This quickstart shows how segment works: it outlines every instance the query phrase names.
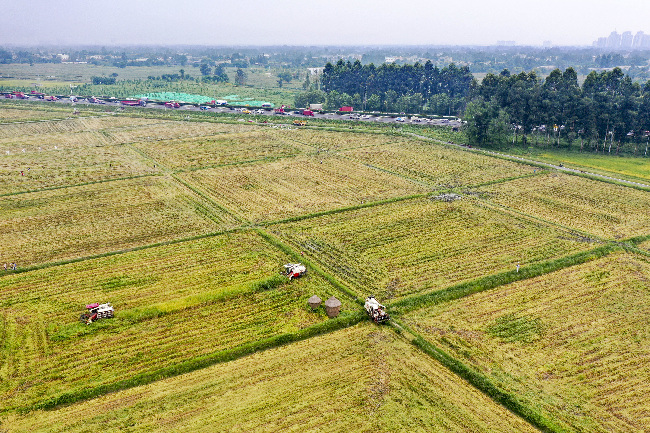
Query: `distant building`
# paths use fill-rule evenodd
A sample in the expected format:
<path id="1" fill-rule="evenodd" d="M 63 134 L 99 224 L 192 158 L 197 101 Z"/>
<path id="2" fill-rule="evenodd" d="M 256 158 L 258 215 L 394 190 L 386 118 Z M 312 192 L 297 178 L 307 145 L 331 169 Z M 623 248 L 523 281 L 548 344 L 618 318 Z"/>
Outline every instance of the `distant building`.
<path id="1" fill-rule="evenodd" d="M 629 31 L 625 31 L 621 36 L 621 43 L 620 48 L 625 49 L 629 49 L 632 47 L 633 41 L 633 37 L 631 32 Z"/>
<path id="2" fill-rule="evenodd" d="M 497 41 L 497 45 L 500 46 L 515 46 L 516 44 L 516 42 L 515 41 L 511 41 L 501 40 L 502 41 Z"/>
<path id="3" fill-rule="evenodd" d="M 646 49 L 650 49 L 650 35 L 646 35 L 643 31 L 638 31 L 634 36 L 631 31 L 626 31 L 621 34 L 614 31 L 607 37 L 601 37 L 594 41 L 592 45 L 596 48 L 615 50 L 625 50 Z"/>

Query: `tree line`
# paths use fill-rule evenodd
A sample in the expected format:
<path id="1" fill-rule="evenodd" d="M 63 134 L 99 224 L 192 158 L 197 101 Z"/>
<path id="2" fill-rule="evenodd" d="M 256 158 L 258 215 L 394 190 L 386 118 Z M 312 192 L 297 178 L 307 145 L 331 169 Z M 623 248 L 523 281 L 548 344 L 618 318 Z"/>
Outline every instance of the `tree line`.
<path id="1" fill-rule="evenodd" d="M 466 131 L 471 142 L 482 145 L 522 145 L 577 146 L 610 153 L 647 153 L 647 144 L 650 134 L 650 80 L 643 85 L 633 81 L 619 68 L 601 72 L 591 71 L 580 86 L 576 71 L 570 67 L 562 71 L 556 68 L 543 81 L 533 72 L 511 75 L 507 69 L 498 74 L 487 74 L 480 84 L 475 81 L 470 89 L 468 103 L 462 117 L 467 121 Z"/>
<path id="2" fill-rule="evenodd" d="M 297 105 L 305 106 L 309 103 L 324 103 L 328 109 L 337 109 L 341 106 L 350 105 L 359 110 L 397 112 L 422 112 L 436 114 L 447 114 L 458 111 L 463 105 L 468 94 L 473 77 L 468 67 L 458 67 L 453 63 L 441 69 L 430 62 L 400 65 L 394 63 L 377 66 L 371 63 L 363 66 L 358 59 L 353 63 L 349 61 L 345 62 L 341 59 L 335 64 L 327 63 L 320 78 L 320 90 L 315 84 L 309 92 L 299 95 L 296 100 Z"/>

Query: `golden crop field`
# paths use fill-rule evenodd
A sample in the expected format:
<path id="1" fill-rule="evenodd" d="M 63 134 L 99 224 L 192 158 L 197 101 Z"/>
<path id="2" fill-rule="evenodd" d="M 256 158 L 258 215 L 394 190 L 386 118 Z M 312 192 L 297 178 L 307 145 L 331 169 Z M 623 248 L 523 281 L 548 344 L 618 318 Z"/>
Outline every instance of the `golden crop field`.
<path id="1" fill-rule="evenodd" d="M 12 143 L 12 150 L 0 153 L 0 195 L 68 185 L 80 184 L 97 181 L 143 175 L 156 173 L 160 170 L 132 149 L 124 146 L 105 146 L 102 134 L 87 132 L 82 132 L 77 134 L 60 134 L 48 135 L 48 141 L 43 141 L 38 137 L 32 137 Z M 0 139 L 0 149 L 4 148 L 2 141 Z"/>
<path id="2" fill-rule="evenodd" d="M 116 128 L 132 127 L 138 125 L 143 125 L 156 123 L 156 120 L 122 116 L 102 115 L 103 116 L 80 117 L 75 117 L 58 120 L 51 120 L 31 122 L 11 123 L 0 124 L 0 139 L 4 139 L 19 140 L 24 137 L 32 135 L 41 135 L 57 133 L 68 133 L 73 134 L 85 131 L 95 131 Z"/>
<path id="3" fill-rule="evenodd" d="M 482 371 L 500 386 L 570 426 L 571 430 L 597 432 L 611 431 L 620 432 L 645 431 L 650 424 L 650 262 L 647 257 L 620 252 L 598 260 L 519 282 L 409 314 L 405 320 L 428 339 L 436 343 L 454 356 Z"/>
<path id="4" fill-rule="evenodd" d="M 466 152 L 436 144 L 412 140 L 405 143 L 396 143 L 383 146 L 367 147 L 345 151 L 343 154 L 362 163 L 372 165 L 428 184 L 438 188 L 462 187 L 532 173 L 535 169 L 529 166 L 473 153 Z"/>
<path id="5" fill-rule="evenodd" d="M 592 246 L 565 232 L 552 227 L 518 218 L 484 207 L 471 198 L 466 197 L 451 203 L 426 198 L 404 201 L 284 224 L 274 225 L 270 229 L 309 256 L 324 264 L 328 270 L 353 287 L 361 298 L 370 293 L 385 299 L 447 287 L 459 282 L 514 269 L 519 262 L 523 266 L 588 249 Z"/>
<path id="6" fill-rule="evenodd" d="M 179 175 L 185 180 L 198 184 L 216 200 L 243 218 L 253 222 L 270 221 L 365 203 L 426 192 L 426 188 L 420 185 L 336 156 L 311 155 L 283 159 L 266 163 L 246 164 L 185 173 Z"/>
<path id="7" fill-rule="evenodd" d="M 105 135 L 115 144 L 170 140 L 178 140 L 199 137 L 209 137 L 217 134 L 249 132 L 258 131 L 264 128 L 251 125 L 229 124 L 209 122 L 194 122 L 167 120 L 148 119 L 145 123 L 138 123 L 135 122 L 131 125 L 127 125 L 104 130 Z"/>
<path id="8" fill-rule="evenodd" d="M 289 259 L 252 232 L 247 232 L 159 247 L 6 277 L 0 280 L 0 334 L 5 342 L 0 351 L 3 362 L 0 368 L 0 407 L 24 407 L 58 394 L 126 379 L 134 375 L 283 333 L 292 332 L 326 320 L 325 311 L 310 312 L 306 300 L 316 293 L 324 299 L 334 295 L 343 301 L 342 311 L 350 310 L 349 302 L 317 275 L 308 275 L 291 283 L 285 276 L 279 286 L 269 290 L 257 289 L 256 283 L 279 275 L 280 266 Z M 111 302 L 118 312 L 114 319 L 97 323 L 90 327 L 77 321 L 86 303 L 92 301 Z"/>
<path id="9" fill-rule="evenodd" d="M 315 148 L 325 152 L 330 151 L 340 151 L 345 149 L 349 149 L 363 147 L 371 147 L 391 144 L 392 143 L 407 143 L 409 139 L 399 136 L 392 136 L 384 134 L 350 132 L 344 133 L 312 129 L 294 129 L 282 131 L 283 135 L 288 139 L 296 141 Z"/>
<path id="10" fill-rule="evenodd" d="M 609 239 L 619 239 L 648 234 L 650 226 L 650 194 L 644 191 L 559 173 L 552 173 L 530 178 L 513 180 L 509 182 L 482 187 L 478 191 L 483 192 L 488 200 L 517 210 L 541 218 L 595 235 Z"/>
<path id="11" fill-rule="evenodd" d="M 501 406 L 496 404 L 390 331 L 369 325 L 361 325 L 256 354 L 225 364 L 220 364 L 153 384 L 106 395 L 99 398 L 50 411 L 37 411 L 21 417 L 15 416 L 10 419 L 8 433 L 25 432 L 86 432 L 89 425 L 100 425 L 106 431 L 118 430 L 128 425 L 128 431 L 139 432 L 174 431 L 183 432 L 218 429 L 222 431 L 381 432 L 407 431 L 484 432 L 531 432 L 536 430 Z"/>
<path id="12" fill-rule="evenodd" d="M 86 256 L 143 245 L 218 231 L 231 227 L 233 222 L 231 217 L 205 203 L 201 203 L 196 195 L 175 181 L 158 177 L 144 177 L 54 190 L 13 195 L 0 197 L 0 213 L 3 217 L 0 221 L 0 262 L 16 262 L 21 267 Z M 214 215 L 218 222 L 211 220 L 207 214 Z"/>
<path id="13" fill-rule="evenodd" d="M 650 240 L 643 242 L 640 245 L 639 243 L 639 248 L 644 249 L 650 251 Z"/>
<path id="14" fill-rule="evenodd" d="M 312 151 L 309 147 L 283 139 L 278 132 L 269 128 L 250 130 L 246 132 L 234 133 L 151 142 L 142 142 L 135 145 L 153 159 L 166 167 L 174 169 L 187 169 L 228 164 L 267 158 L 277 158 Z"/>
<path id="15" fill-rule="evenodd" d="M 22 121 L 35 120 L 59 119 L 68 117 L 71 111 L 67 110 L 64 112 L 61 110 L 38 110 L 33 107 L 25 108 L 15 108 L 3 106 L 0 112 L 0 123 Z"/>

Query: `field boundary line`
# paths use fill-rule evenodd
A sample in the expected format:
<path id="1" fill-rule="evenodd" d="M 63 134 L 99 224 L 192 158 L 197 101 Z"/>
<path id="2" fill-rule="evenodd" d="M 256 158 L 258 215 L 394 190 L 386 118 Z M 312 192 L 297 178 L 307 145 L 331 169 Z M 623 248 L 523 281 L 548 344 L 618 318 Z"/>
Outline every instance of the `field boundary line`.
<path id="1" fill-rule="evenodd" d="M 564 424 L 559 426 L 554 420 L 549 419 L 533 408 L 523 403 L 514 395 L 501 389 L 482 373 L 464 364 L 441 349 L 401 322 L 391 318 L 390 323 L 396 333 L 409 340 L 411 344 L 439 362 L 445 367 L 498 404 L 504 407 L 530 424 L 544 432 L 568 432 L 573 430 Z M 402 335 L 404 331 L 411 335 L 413 340 Z"/>
<path id="2" fill-rule="evenodd" d="M 284 219 L 258 223 L 258 225 L 262 227 L 267 227 L 271 225 L 281 224 L 300 221 L 313 218 L 356 210 L 371 207 L 380 206 L 397 202 L 427 197 L 436 192 L 436 191 L 417 194 L 406 196 L 397 197 L 376 201 L 350 206 L 338 208 L 290 217 Z"/>
<path id="3" fill-rule="evenodd" d="M 199 196 L 215 207 L 223 211 L 234 218 L 238 222 L 242 224 L 250 225 L 251 223 L 238 214 L 217 202 L 202 191 L 197 187 L 182 179 L 178 177 L 175 173 L 171 173 L 171 177 L 179 183 Z"/>
<path id="4" fill-rule="evenodd" d="M 22 273 L 59 266 L 107 257 L 153 248 L 197 240 L 247 230 L 246 228 L 240 227 L 214 232 L 206 233 L 189 237 L 169 240 L 117 250 L 110 251 L 93 255 L 73 258 L 33 265 L 6 271 L 5 275 L 9 275 Z"/>
<path id="5" fill-rule="evenodd" d="M 105 179 L 99 180 L 76 184 L 65 185 L 46 187 L 38 189 L 31 190 L 19 191 L 8 193 L 0 194 L 0 197 L 5 197 L 17 195 L 35 193 L 56 190 L 70 188 L 80 187 L 97 184 L 135 179 L 152 176 L 150 177 L 162 176 L 162 173 L 150 173 L 146 174 L 122 177 L 110 179 Z"/>
<path id="6" fill-rule="evenodd" d="M 395 313 L 399 315 L 431 306 L 459 299 L 477 293 L 492 289 L 518 281 L 533 278 L 601 258 L 623 248 L 613 243 L 608 243 L 593 249 L 535 264 L 521 267 L 519 271 L 513 270 L 487 276 L 464 282 L 442 289 L 403 298 L 387 305 Z"/>
<path id="7" fill-rule="evenodd" d="M 34 410 L 48 410 L 86 400 L 110 393 L 148 384 L 188 373 L 220 363 L 232 361 L 252 354 L 310 338 L 353 326 L 361 322 L 366 316 L 360 312 L 325 320 L 327 321 L 290 333 L 286 333 L 258 340 L 232 348 L 218 351 L 152 371 L 143 372 L 126 379 L 89 388 L 63 393 L 26 407 L 15 407 L 2 410 L 6 412 L 12 410 L 24 414 Z"/>
<path id="8" fill-rule="evenodd" d="M 579 229 L 566 226 L 556 222 L 547 220 L 543 218 L 528 214 L 513 208 L 478 197 L 474 197 L 477 202 L 498 212 L 509 214 L 515 217 L 518 217 L 524 220 L 533 221 L 548 226 L 559 228 L 570 233 L 575 233 L 601 243 L 616 242 Z"/>

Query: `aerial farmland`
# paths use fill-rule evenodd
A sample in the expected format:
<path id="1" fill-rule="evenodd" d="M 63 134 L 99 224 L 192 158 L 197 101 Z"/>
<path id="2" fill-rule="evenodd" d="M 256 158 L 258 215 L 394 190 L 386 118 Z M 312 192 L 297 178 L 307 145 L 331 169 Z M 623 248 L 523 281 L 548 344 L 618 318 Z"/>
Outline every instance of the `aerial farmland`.
<path id="1" fill-rule="evenodd" d="M 396 127 L 355 123 L 346 129 L 317 121 L 298 128 L 289 122 L 244 122 L 232 117 L 87 107 L 73 116 L 70 109 L 0 102 L 0 266 L 0 328 L 0 432 L 86 432 L 101 424 L 106 431 L 192 431 L 218 428 L 224 431 L 437 431 L 470 432 L 575 431 L 614 432 L 647 431 L 650 417 L 650 189 L 518 160 L 436 140 L 435 133 L 409 134 Z M 79 317 L 91 303 L 111 303 L 115 317 L 82 324 Z M 392 317 L 379 326 L 364 312 L 364 300 L 373 294 Z M 308 273 L 292 280 L 282 273 L 284 263 L 304 263 Z M 335 297 L 341 304 L 336 313 L 307 303 L 315 295 L 324 301 Z"/>

